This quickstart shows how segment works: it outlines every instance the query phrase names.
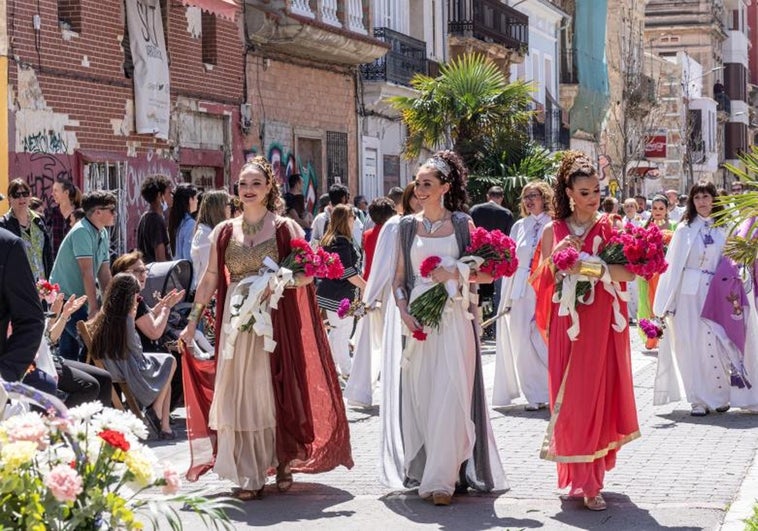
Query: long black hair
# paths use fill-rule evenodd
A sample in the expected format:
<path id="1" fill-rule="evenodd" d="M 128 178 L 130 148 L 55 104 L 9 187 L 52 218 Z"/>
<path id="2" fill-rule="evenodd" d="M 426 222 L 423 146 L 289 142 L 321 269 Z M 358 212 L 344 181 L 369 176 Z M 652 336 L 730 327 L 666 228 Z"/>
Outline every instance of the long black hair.
<path id="1" fill-rule="evenodd" d="M 173 204 L 169 212 L 168 227 L 171 248 L 175 256 L 177 251 L 176 246 L 176 234 L 186 214 L 192 214 L 189 209 L 190 199 L 196 197 L 198 192 L 194 185 L 187 183 L 178 184 L 173 193 Z"/>

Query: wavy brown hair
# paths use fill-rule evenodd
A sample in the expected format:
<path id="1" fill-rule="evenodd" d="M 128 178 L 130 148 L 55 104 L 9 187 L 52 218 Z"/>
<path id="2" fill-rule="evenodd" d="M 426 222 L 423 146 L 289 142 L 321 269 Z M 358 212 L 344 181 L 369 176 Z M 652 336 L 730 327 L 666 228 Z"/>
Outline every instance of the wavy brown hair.
<path id="1" fill-rule="evenodd" d="M 349 220 L 355 217 L 353 207 L 347 204 L 340 204 L 333 207 L 330 217 L 328 226 L 320 243 L 324 247 L 333 244 L 337 237 L 341 236 L 352 240 L 352 235 L 349 224 Z"/>
<path id="2" fill-rule="evenodd" d="M 536 190 L 541 196 L 543 200 L 543 211 L 552 217 L 553 213 L 553 195 L 554 197 L 553 189 L 546 182 L 537 180 L 527 183 L 522 189 L 520 207 L 521 216 L 525 217 L 529 215 L 524 205 L 523 198 L 530 190 Z"/>
<path id="3" fill-rule="evenodd" d="M 443 150 L 435 153 L 430 160 L 435 158 L 440 159 L 446 163 L 450 169 L 449 175 L 445 176 L 440 170 L 433 165 L 425 163 L 421 166 L 427 168 L 434 170 L 434 174 L 441 182 L 450 184 L 450 190 L 444 196 L 444 207 L 453 212 L 459 211 L 464 212 L 468 211 L 467 203 L 468 197 L 466 189 L 466 185 L 468 177 L 468 171 L 463 161 L 459 155 L 453 151 L 449 150 Z"/>
<path id="4" fill-rule="evenodd" d="M 231 197 L 225 190 L 214 190 L 204 193 L 198 212 L 195 229 L 193 233 L 197 231 L 197 227 L 202 223 L 212 228 L 226 219 L 226 206 L 229 205 Z"/>
<path id="5" fill-rule="evenodd" d="M 127 328 L 126 321 L 135 304 L 134 298 L 140 291 L 138 281 L 133 275 L 126 273 L 119 273 L 112 278 L 103 296 L 103 305 L 89 325 L 91 336 L 91 355 L 97 359 L 127 359 L 129 355 L 127 348 Z"/>
<path id="6" fill-rule="evenodd" d="M 576 180 L 580 178 L 597 176 L 597 171 L 587 155 L 582 152 L 573 150 L 569 150 L 564 152 L 560 168 L 557 174 L 554 189 L 553 205 L 554 219 L 566 219 L 572 214 L 569 198 L 566 191 L 569 188 L 573 189 Z"/>
<path id="7" fill-rule="evenodd" d="M 256 156 L 244 164 L 240 170 L 239 174 L 240 178 L 245 171 L 252 170 L 258 171 L 264 174 L 268 183 L 272 185 L 266 201 L 266 209 L 280 215 L 284 210 L 284 203 L 282 198 L 279 184 L 271 165 L 265 157 L 261 156 Z"/>

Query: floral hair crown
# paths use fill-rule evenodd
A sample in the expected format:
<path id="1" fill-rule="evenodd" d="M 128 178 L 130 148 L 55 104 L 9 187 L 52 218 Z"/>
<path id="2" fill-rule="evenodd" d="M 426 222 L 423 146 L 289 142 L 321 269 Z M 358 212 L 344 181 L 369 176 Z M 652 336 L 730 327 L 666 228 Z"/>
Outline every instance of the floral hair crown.
<path id="1" fill-rule="evenodd" d="M 451 172 L 451 168 L 447 162 L 441 158 L 435 156 L 428 159 L 423 165 L 424 166 L 432 167 L 441 173 L 444 178 L 443 180 L 447 181 Z"/>

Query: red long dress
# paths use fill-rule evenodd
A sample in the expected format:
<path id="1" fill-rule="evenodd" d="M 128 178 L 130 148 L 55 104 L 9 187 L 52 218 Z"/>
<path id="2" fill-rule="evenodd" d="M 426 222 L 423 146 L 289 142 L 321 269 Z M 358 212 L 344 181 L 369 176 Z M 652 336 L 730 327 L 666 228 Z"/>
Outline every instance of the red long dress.
<path id="1" fill-rule="evenodd" d="M 614 298 L 599 281 L 595 287 L 594 302 L 588 305 L 578 304 L 580 331 L 576 341 L 570 341 L 567 331 L 571 325 L 571 316 L 558 316 L 558 303 L 553 303 L 549 318 L 548 351 L 548 362 L 551 417 L 540 457 L 557 462 L 559 488 L 570 487 L 570 495 L 594 497 L 602 490 L 605 472 L 615 467 L 617 449 L 640 435 L 633 389 L 628 325 L 620 332 L 614 331 L 612 304 Z M 581 249 L 590 254 L 597 235 L 604 242 L 608 241 L 612 230 L 611 220 L 603 216 L 590 230 Z M 552 271 L 544 267 L 536 284 L 540 290 L 538 298 L 552 297 L 554 283 Z M 558 220 L 553 223 L 554 242 L 558 242 L 570 233 L 566 222 Z M 619 300 L 621 313 L 628 321 L 627 304 Z"/>

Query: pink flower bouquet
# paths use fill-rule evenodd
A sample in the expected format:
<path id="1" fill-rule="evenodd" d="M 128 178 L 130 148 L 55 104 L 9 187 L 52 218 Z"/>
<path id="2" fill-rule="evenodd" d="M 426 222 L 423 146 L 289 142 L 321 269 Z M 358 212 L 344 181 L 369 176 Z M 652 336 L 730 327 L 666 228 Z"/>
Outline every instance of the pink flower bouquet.
<path id="1" fill-rule="evenodd" d="M 608 264 L 616 264 L 625 265 L 629 270 L 637 275 L 649 280 L 655 275 L 665 272 L 668 266 L 665 260 L 664 235 L 656 225 L 652 224 L 646 228 L 627 224 L 623 231 L 615 231 L 610 241 L 600 253 L 600 257 Z"/>
<path id="2" fill-rule="evenodd" d="M 344 267 L 336 253 L 330 253 L 322 248 L 313 250 L 309 243 L 302 239 L 293 239 L 291 242 L 292 252 L 280 263 L 280 267 L 284 267 L 296 273 L 303 273 L 307 276 L 320 278 L 337 279 L 341 277 L 344 273 Z"/>

